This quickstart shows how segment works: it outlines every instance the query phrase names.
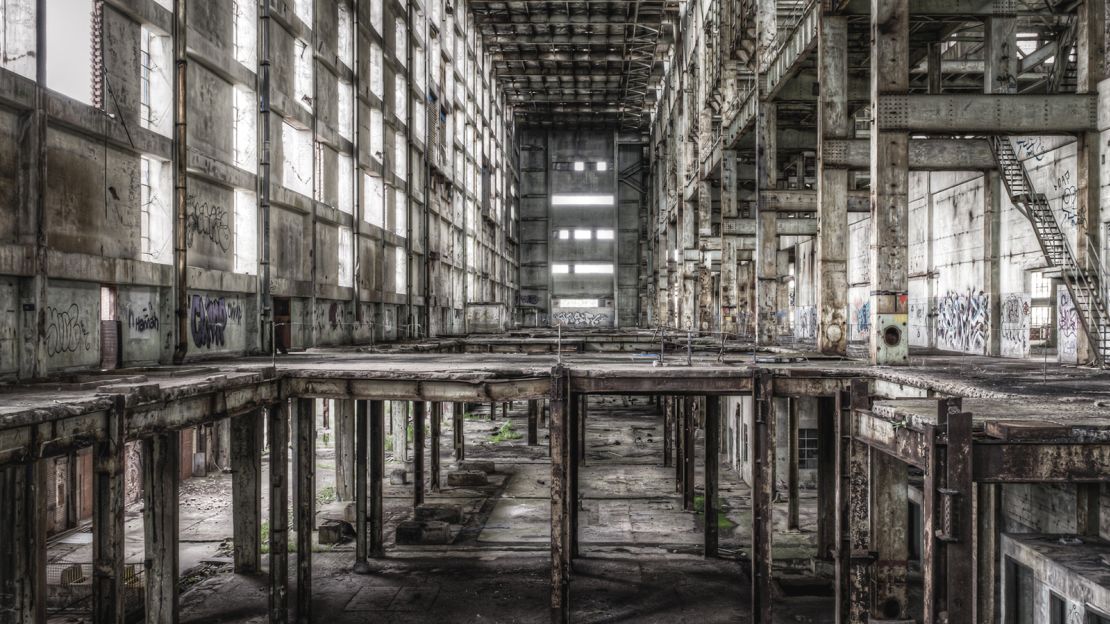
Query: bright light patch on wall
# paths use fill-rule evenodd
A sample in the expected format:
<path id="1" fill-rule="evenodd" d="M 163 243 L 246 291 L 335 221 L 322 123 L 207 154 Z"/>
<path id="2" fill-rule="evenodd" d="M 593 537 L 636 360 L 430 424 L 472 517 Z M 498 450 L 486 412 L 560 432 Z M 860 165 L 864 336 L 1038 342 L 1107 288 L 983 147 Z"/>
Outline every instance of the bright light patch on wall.
<path id="1" fill-rule="evenodd" d="M 614 206 L 614 196 L 611 194 L 556 194 L 552 196 L 552 206 Z"/>
<path id="2" fill-rule="evenodd" d="M 295 65 L 294 86 L 294 97 L 297 103 L 310 112 L 313 110 L 313 79 L 314 74 L 313 55 L 310 46 L 304 41 L 297 38 L 294 42 Z"/>
<path id="3" fill-rule="evenodd" d="M 594 308 L 599 307 L 599 299 L 561 299 L 556 302 L 556 307 L 565 308 Z"/>
<path id="4" fill-rule="evenodd" d="M 607 171 L 607 162 L 605 161 L 600 161 L 596 163 L 596 171 L 602 172 Z"/>
<path id="5" fill-rule="evenodd" d="M 575 240 L 588 240 L 592 238 L 592 234 L 591 230 L 585 229 L 576 229 L 574 232 L 574 236 Z"/>
<path id="6" fill-rule="evenodd" d="M 577 274 L 613 274 L 613 264 L 601 264 L 593 263 L 591 264 L 576 264 L 574 271 Z"/>
<path id="7" fill-rule="evenodd" d="M 342 287 L 353 287 L 354 276 L 353 267 L 353 234 L 351 228 L 340 226 L 338 229 L 338 246 L 337 269 L 338 285 Z"/>
<path id="8" fill-rule="evenodd" d="M 380 227 L 384 227 L 384 184 L 382 178 L 375 176 L 364 174 L 363 178 L 364 182 L 364 195 L 363 218 L 368 223 Z"/>
<path id="9" fill-rule="evenodd" d="M 46 57 L 46 87 L 86 104 L 93 104 L 93 64 L 90 57 L 92 47 L 93 25 L 92 18 L 93 0 L 52 0 L 46 3 L 46 47 L 49 52 Z"/>
<path id="10" fill-rule="evenodd" d="M 236 273 L 255 275 L 257 271 L 258 254 L 257 205 L 255 193 L 241 189 L 236 189 L 234 197 L 235 201 L 234 208 L 235 229 L 234 236 L 234 260 Z"/>
<path id="11" fill-rule="evenodd" d="M 570 230 L 566 229 L 560 229 L 558 232 L 558 238 L 561 240 L 569 240 L 570 236 Z"/>
<path id="12" fill-rule="evenodd" d="M 585 170 L 585 163 L 582 161 L 575 161 L 573 167 L 575 172 L 580 172 Z"/>
<path id="13" fill-rule="evenodd" d="M 596 232 L 596 238 L 599 240 L 614 240 L 614 230 L 610 229 L 598 229 Z"/>
<path id="14" fill-rule="evenodd" d="M 553 274 L 565 274 L 569 273 L 569 268 L 570 268 L 568 264 L 551 264 L 551 270 Z"/>

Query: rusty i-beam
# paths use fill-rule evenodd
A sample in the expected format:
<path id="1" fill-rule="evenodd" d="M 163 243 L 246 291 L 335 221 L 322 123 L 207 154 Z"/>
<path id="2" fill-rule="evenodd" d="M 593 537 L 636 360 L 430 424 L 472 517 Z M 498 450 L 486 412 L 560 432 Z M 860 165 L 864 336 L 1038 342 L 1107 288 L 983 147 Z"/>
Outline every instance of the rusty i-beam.
<path id="1" fill-rule="evenodd" d="M 122 583 L 124 568 L 124 486 L 125 416 L 124 398 L 116 397 L 113 407 L 107 416 L 105 437 L 94 445 L 93 452 L 93 618 L 95 622 L 122 623 L 124 619 Z M 36 576 L 34 583 L 25 583 L 20 597 L 25 615 L 45 614 L 45 593 L 40 594 L 35 590 L 39 584 Z M 39 461 L 28 466 L 24 483 L 28 492 L 45 493 L 45 476 Z M 24 502 L 22 519 L 26 522 L 41 520 L 44 531 L 46 522 L 35 509 L 31 500 Z M 24 536 L 38 535 L 36 528 L 27 524 L 17 525 L 16 534 L 21 540 Z M 19 567 L 28 572 L 34 572 L 28 565 L 38 556 L 28 552 L 28 559 Z M 44 569 L 40 569 L 37 576 L 42 576 L 42 589 L 46 590 Z M 45 541 L 41 546 L 45 562 Z"/>
<path id="2" fill-rule="evenodd" d="M 655 395 L 659 409 L 662 413 L 663 419 L 663 467 L 669 467 L 673 464 L 672 449 L 672 427 L 673 413 L 672 411 L 673 399 L 670 395 L 664 396 Z"/>
<path id="3" fill-rule="evenodd" d="M 179 518 L 180 434 L 177 430 L 153 435 L 142 442 L 144 524 L 146 572 L 145 621 L 152 624 L 174 624 L 178 621 L 179 575 Z"/>
<path id="4" fill-rule="evenodd" d="M 454 442 L 453 446 L 454 452 L 454 457 L 456 461 L 463 461 L 465 458 L 465 438 L 464 434 L 465 418 L 465 403 L 459 402 L 453 403 L 453 436 Z"/>
<path id="5" fill-rule="evenodd" d="M 528 408 L 527 435 L 527 446 L 538 446 L 538 435 L 539 401 L 531 398 L 527 403 Z"/>
<path id="6" fill-rule="evenodd" d="M 369 574 L 367 534 L 368 533 L 367 518 L 368 439 L 369 435 L 368 427 L 367 400 L 357 400 L 355 406 L 354 433 L 355 438 L 354 451 L 355 479 L 355 521 L 356 538 L 355 559 L 353 570 L 356 574 Z"/>
<path id="7" fill-rule="evenodd" d="M 288 401 L 284 400 L 268 408 L 267 427 L 270 448 L 269 537 L 269 622 L 281 624 L 288 621 L 288 506 L 288 448 L 289 434 L 287 412 Z"/>
<path id="8" fill-rule="evenodd" d="M 369 446 L 370 450 L 369 465 L 369 481 L 370 485 L 369 500 L 370 509 L 369 556 L 379 558 L 384 556 L 383 525 L 383 491 L 385 438 L 384 417 L 384 400 L 371 400 L 370 404 L 369 427 Z"/>
<path id="9" fill-rule="evenodd" d="M 856 379 L 852 381 L 850 407 L 847 417 L 845 480 L 841 482 L 846 491 L 846 520 L 844 526 L 846 533 L 843 556 L 847 558 L 847 582 L 842 588 L 847 610 L 846 622 L 864 624 L 870 620 L 872 572 L 875 556 L 871 549 L 869 484 L 870 478 L 870 457 L 867 445 L 854 439 L 855 431 L 855 411 L 860 410 L 869 410 L 871 405 L 867 380 Z"/>
<path id="10" fill-rule="evenodd" d="M 424 465 L 425 443 L 425 426 L 427 411 L 427 403 L 423 401 L 414 401 L 413 421 L 413 508 L 418 507 L 424 502 L 425 472 Z"/>
<path id="11" fill-rule="evenodd" d="M 714 558 L 718 555 L 719 533 L 718 520 L 719 498 L 718 492 L 719 482 L 718 478 L 720 435 L 720 396 L 706 396 L 705 434 L 704 440 L 705 452 L 704 529 L 704 558 Z"/>
<path id="12" fill-rule="evenodd" d="M 772 538 L 775 450 L 775 416 L 773 406 L 773 376 L 769 370 L 758 369 L 753 372 L 753 399 L 754 415 L 751 439 L 752 477 L 751 583 L 751 608 L 753 624 L 772 624 Z"/>
<path id="13" fill-rule="evenodd" d="M 580 448 L 581 444 L 580 431 L 582 423 L 580 412 L 587 396 L 579 394 L 571 394 L 567 428 L 568 432 L 568 440 L 569 456 L 567 468 L 568 476 L 569 550 L 569 556 L 571 561 L 579 555 L 578 533 L 579 489 L 579 478 Z"/>
<path id="14" fill-rule="evenodd" d="M 315 489 L 315 459 L 316 427 L 315 399 L 299 398 L 296 402 L 296 436 L 295 441 L 296 459 L 295 466 L 297 571 L 296 616 L 298 624 L 312 624 L 312 591 L 313 581 L 312 568 L 313 532 L 315 525 L 316 494 Z"/>
<path id="15" fill-rule="evenodd" d="M 429 489 L 433 492 L 440 492 L 441 483 L 440 435 L 443 406 L 443 402 L 434 402 L 432 405 L 430 421 L 430 476 Z"/>
<path id="16" fill-rule="evenodd" d="M 568 385 L 564 369 L 560 366 L 552 368 L 552 383 L 550 403 L 551 487 L 550 515 L 551 519 L 551 580 L 550 613 L 552 624 L 570 624 L 569 595 L 569 562 L 568 475 L 569 458 L 567 399 Z"/>
<path id="17" fill-rule="evenodd" d="M 230 418 L 231 447 L 233 536 L 234 548 L 234 571 L 239 574 L 258 574 L 261 570 L 261 550 L 260 546 L 261 514 L 262 423 L 263 411 L 256 409 Z"/>

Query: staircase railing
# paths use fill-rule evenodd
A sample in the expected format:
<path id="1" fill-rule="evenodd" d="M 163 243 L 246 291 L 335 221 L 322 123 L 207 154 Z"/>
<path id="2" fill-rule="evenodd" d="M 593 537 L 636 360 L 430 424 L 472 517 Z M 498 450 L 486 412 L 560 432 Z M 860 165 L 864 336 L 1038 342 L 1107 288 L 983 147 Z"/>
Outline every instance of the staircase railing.
<path id="1" fill-rule="evenodd" d="M 1031 222 L 1041 248 L 1049 263 L 1060 271 L 1077 312 L 1078 320 L 1086 332 L 1096 364 L 1103 366 L 1110 364 L 1110 313 L 1107 305 L 1110 281 L 1093 240 L 1088 235 L 1084 239 L 1084 252 L 1082 257 L 1078 256 L 1067 235 L 1062 231 L 1046 197 L 1036 191 L 1023 163 L 1019 158 L 1008 137 L 994 136 L 990 141 L 1002 179 L 1012 202 Z"/>

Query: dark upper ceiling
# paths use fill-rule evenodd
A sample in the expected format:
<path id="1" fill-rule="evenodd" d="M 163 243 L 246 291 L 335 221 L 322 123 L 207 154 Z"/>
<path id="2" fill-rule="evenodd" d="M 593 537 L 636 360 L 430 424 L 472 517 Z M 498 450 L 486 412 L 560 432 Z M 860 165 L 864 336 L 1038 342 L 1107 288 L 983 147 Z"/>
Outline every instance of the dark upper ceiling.
<path id="1" fill-rule="evenodd" d="M 560 2 L 545 0 L 470 0 L 469 5 L 479 24 L 486 50 L 490 52 L 502 87 L 521 123 L 546 125 L 617 124 L 629 129 L 646 129 L 654 96 L 654 87 L 662 73 L 662 61 L 672 36 L 670 23 L 665 23 L 664 12 L 674 6 L 673 0 L 599 0 Z"/>

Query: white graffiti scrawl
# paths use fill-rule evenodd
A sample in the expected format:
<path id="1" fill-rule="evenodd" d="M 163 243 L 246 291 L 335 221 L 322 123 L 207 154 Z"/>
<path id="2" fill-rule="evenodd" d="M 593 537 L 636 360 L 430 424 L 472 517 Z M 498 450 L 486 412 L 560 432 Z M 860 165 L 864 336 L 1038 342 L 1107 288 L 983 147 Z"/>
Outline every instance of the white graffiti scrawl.
<path id="1" fill-rule="evenodd" d="M 601 314 L 583 311 L 556 312 L 553 316 L 556 325 L 561 325 L 569 327 L 607 327 L 611 326 L 611 320 L 609 316 Z"/>
<path id="2" fill-rule="evenodd" d="M 1029 295 L 1018 293 L 1013 293 L 1005 295 L 1001 308 L 1001 356 L 1011 358 L 1024 358 L 1028 356 L 1030 347 L 1031 299 Z"/>
<path id="3" fill-rule="evenodd" d="M 945 296 L 938 298 L 937 305 L 936 331 L 938 348 L 976 354 L 985 354 L 990 328 L 989 297 L 981 291 L 968 290 L 964 293 L 949 291 Z"/>

